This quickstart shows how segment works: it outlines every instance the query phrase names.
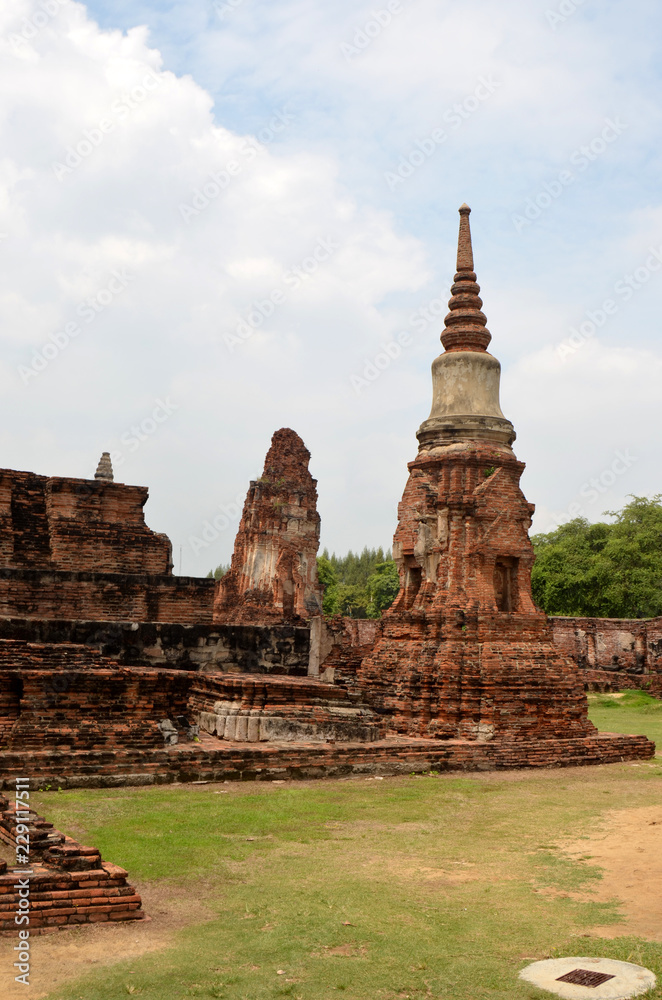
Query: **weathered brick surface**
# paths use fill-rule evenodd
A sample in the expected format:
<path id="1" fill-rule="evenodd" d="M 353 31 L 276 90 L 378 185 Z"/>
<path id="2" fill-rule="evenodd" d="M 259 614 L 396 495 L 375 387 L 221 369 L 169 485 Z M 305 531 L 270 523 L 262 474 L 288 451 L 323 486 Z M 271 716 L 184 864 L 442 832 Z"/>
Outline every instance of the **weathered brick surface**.
<path id="1" fill-rule="evenodd" d="M 312 616 L 321 612 L 321 589 L 318 581 L 316 560 L 320 531 L 316 484 L 308 469 L 310 454 L 295 431 L 284 428 L 274 433 L 261 479 L 250 484 L 235 542 L 230 571 L 219 581 L 214 606 L 214 621 L 221 623 L 240 623 L 264 625 L 280 622 L 303 624 Z"/>
<path id="2" fill-rule="evenodd" d="M 215 581 L 172 576 L 171 544 L 165 535 L 153 532 L 145 524 L 143 510 L 149 490 L 103 480 L 88 480 L 43 476 L 6 469 L 0 471 L 0 614 L 20 617 L 110 619 L 128 619 L 139 621 L 211 622 Z"/>
<path id="3" fill-rule="evenodd" d="M 25 756 L 15 752 L 0 752 L 0 779 L 9 785 L 9 776 L 19 773 L 34 779 L 36 788 L 48 784 L 64 787 L 110 787 L 196 781 L 299 779 L 346 776 L 353 774 L 397 774 L 428 771 L 469 771 L 559 767 L 602 764 L 652 758 L 656 747 L 646 737 L 599 733 L 585 737 L 521 740 L 497 739 L 489 741 L 395 737 L 368 743 L 266 743 L 224 742 L 202 733 L 200 743 L 184 744 L 157 750 L 43 751 Z"/>
<path id="4" fill-rule="evenodd" d="M 6 469 L 0 471 L 0 566 L 15 568 L 48 568 L 64 570 L 123 573 L 167 574 L 172 570 L 171 547 L 166 535 L 154 533 L 145 525 L 143 507 L 148 497 L 147 488 L 102 481 L 48 477 Z"/>
<path id="5" fill-rule="evenodd" d="M 377 640 L 382 634 L 382 624 L 381 620 L 354 619 L 338 615 L 327 618 L 317 617 L 311 620 L 310 649 L 310 672 L 324 680 L 341 685 L 353 692 L 357 691 L 359 683 L 358 676 L 362 661 L 373 649 Z"/>
<path id="6" fill-rule="evenodd" d="M 151 666 L 194 670 L 212 670 L 302 676 L 308 673 L 310 628 L 291 625 L 256 626 L 248 625 L 177 624 L 154 622 L 0 618 L 0 640 L 9 639 L 52 645 L 56 659 L 58 644 L 74 644 L 83 645 L 90 651 L 89 666 L 96 662 L 92 653 L 99 652 L 123 665 Z M 0 642 L 0 671 L 3 665 L 3 648 Z M 42 653 L 42 658 L 33 665 L 44 665 Z"/>
<path id="7" fill-rule="evenodd" d="M 0 839 L 14 854 L 16 850 L 17 824 L 21 823 L 29 828 L 30 864 L 9 871 L 6 861 L 0 861 L 0 934 L 16 936 L 15 916 L 19 908 L 19 879 L 29 878 L 29 929 L 31 934 L 69 925 L 93 922 L 143 919 L 145 915 L 141 908 L 141 898 L 127 882 L 127 872 L 118 866 L 103 861 L 96 848 L 87 847 L 64 835 L 31 810 L 17 814 L 15 804 L 0 794 Z"/>
<path id="8" fill-rule="evenodd" d="M 0 719 L 0 745 L 5 749 L 19 749 L 29 752 L 49 746 L 65 749 L 97 749 L 105 747 L 161 747 L 164 738 L 158 727 L 160 720 L 187 716 L 191 674 L 184 671 L 123 667 L 106 660 L 107 667 L 81 665 L 77 670 L 51 664 L 47 669 L 0 670 L 0 691 L 5 693 L 0 702 L 3 715 Z M 36 663 L 41 651 L 32 643 Z"/>
<path id="9" fill-rule="evenodd" d="M 611 671 L 642 679 L 659 674 L 662 669 L 662 619 L 595 619 L 580 617 L 549 616 L 549 621 L 557 648 L 566 655 L 571 656 L 580 667 L 588 670 Z"/>
<path id="10" fill-rule="evenodd" d="M 55 569 L 0 567 L 0 614 L 9 617 L 24 617 L 66 619 L 198 623 L 211 622 L 215 580 L 174 576 L 170 575 L 150 576 L 138 573 L 86 572 L 62 571 Z"/>
<path id="11" fill-rule="evenodd" d="M 598 670 L 587 668 L 580 671 L 585 690 L 597 692 L 616 692 L 626 690 L 649 690 L 651 683 L 651 675 L 635 675 L 628 673 L 616 671 Z"/>
<path id="12" fill-rule="evenodd" d="M 399 523 L 393 549 L 401 569 L 402 587 L 396 602 L 383 616 L 383 634 L 361 668 L 361 687 L 370 705 L 387 714 L 395 731 L 417 735 L 475 736 L 478 740 L 502 733 L 514 737 L 588 735 L 591 730 L 583 688 L 576 665 L 556 651 L 546 617 L 531 603 L 530 576 L 533 554 L 527 532 L 532 511 L 518 487 L 523 465 L 492 447 L 472 445 L 432 459 L 425 454 L 410 465 L 410 477 L 399 511 Z M 498 610 L 495 577 L 498 563 L 508 567 L 510 611 Z"/>

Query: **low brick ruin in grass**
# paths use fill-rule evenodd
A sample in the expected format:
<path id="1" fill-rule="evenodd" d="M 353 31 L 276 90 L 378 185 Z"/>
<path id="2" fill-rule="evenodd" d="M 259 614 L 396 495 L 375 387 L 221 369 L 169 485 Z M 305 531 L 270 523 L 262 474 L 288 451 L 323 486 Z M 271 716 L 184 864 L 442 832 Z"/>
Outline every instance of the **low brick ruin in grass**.
<path id="1" fill-rule="evenodd" d="M 21 823 L 29 828 L 30 864 L 13 866 L 0 859 L 0 934 L 15 936 L 18 929 L 15 919 L 23 893 L 19 895 L 20 883 L 29 879 L 29 924 L 25 924 L 31 934 L 52 931 L 71 925 L 139 920 L 146 916 L 141 907 L 141 898 L 127 881 L 127 873 L 122 867 L 103 861 L 97 848 L 84 846 L 61 833 L 32 810 L 27 810 L 29 817 L 26 822 L 24 812 L 19 813 Z M 16 829 L 18 822 L 15 804 L 0 793 L 0 840 L 14 856 L 16 849 Z"/>

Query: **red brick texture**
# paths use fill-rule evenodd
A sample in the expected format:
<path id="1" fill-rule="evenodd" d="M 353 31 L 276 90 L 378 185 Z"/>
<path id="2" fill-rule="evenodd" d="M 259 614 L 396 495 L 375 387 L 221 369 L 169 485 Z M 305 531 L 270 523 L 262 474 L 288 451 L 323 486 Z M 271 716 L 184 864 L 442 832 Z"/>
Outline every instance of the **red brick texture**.
<path id="1" fill-rule="evenodd" d="M 155 750 L 120 749 L 101 751 L 38 751 L 27 756 L 16 752 L 0 752 L 0 776 L 21 774 L 33 778 L 38 787 L 47 784 L 64 787 L 110 787 L 198 781 L 305 779 L 363 774 L 398 774 L 430 771 L 469 771 L 559 767 L 618 763 L 622 761 L 651 759 L 655 751 L 655 745 L 645 737 L 598 733 L 584 738 L 516 740 L 503 739 L 488 741 L 395 737 L 371 742 L 315 743 L 293 742 L 267 743 L 225 742 L 201 732 L 199 743 L 187 743 Z M 5 778 L 5 787 L 10 787 L 9 779 Z"/>
<path id="2" fill-rule="evenodd" d="M 321 589 L 318 581 L 316 560 L 320 531 L 316 484 L 308 469 L 310 454 L 297 434 L 288 428 L 274 433 L 261 479 L 250 484 L 235 544 L 230 571 L 219 581 L 214 606 L 214 622 L 264 625 L 285 622 L 303 625 L 312 615 L 321 614 Z"/>
<path id="3" fill-rule="evenodd" d="M 662 673 L 662 618 L 633 620 L 627 619 L 595 619 L 576 617 L 549 616 L 556 647 L 588 672 L 593 671 L 614 673 L 613 683 L 620 683 L 625 687 L 648 687 Z"/>
<path id="4" fill-rule="evenodd" d="M 154 533 L 145 525 L 143 507 L 149 497 L 147 488 L 108 482 L 43 476 L 10 470 L 0 470 L 0 566 L 15 568 L 48 568 L 69 571 L 107 572 L 116 573 L 170 574 L 172 569 L 171 544 L 165 535 Z"/>
<path id="5" fill-rule="evenodd" d="M 172 576 L 148 576 L 137 574 L 65 572 L 54 570 L 0 569 L 0 613 L 13 617 L 25 617 L 67 619 L 148 621 L 152 622 L 211 623 L 215 580 Z"/>
<path id="6" fill-rule="evenodd" d="M 141 898 L 127 881 L 127 872 L 118 866 L 103 861 L 95 848 L 84 846 L 61 833 L 31 810 L 28 821 L 30 844 L 30 865 L 16 867 L 26 871 L 8 872 L 6 861 L 0 861 L 0 934 L 16 936 L 17 928 L 15 917 L 19 907 L 19 879 L 29 878 L 29 925 L 21 925 L 33 934 L 81 923 L 111 922 L 142 919 L 146 916 L 141 908 Z M 0 794 L 0 839 L 15 853 L 17 819 L 15 805 Z"/>
<path id="7" fill-rule="evenodd" d="M 87 750 L 122 747 L 159 747 L 163 745 L 163 736 L 158 726 L 160 721 L 187 715 L 191 674 L 185 671 L 122 667 L 108 659 L 83 647 L 52 646 L 3 640 L 0 645 L 0 747 L 29 752 L 47 747 Z"/>
<path id="8" fill-rule="evenodd" d="M 555 649 L 545 615 L 536 609 L 531 598 L 530 571 L 534 556 L 528 535 L 532 510 L 518 486 L 523 467 L 507 449 L 480 443 L 459 444 L 422 454 L 410 466 L 410 476 L 400 508 L 393 550 L 401 571 L 401 592 L 383 618 L 383 635 L 361 666 L 360 683 L 367 702 L 385 715 L 394 731 L 420 736 L 521 740 L 591 736 L 595 729 L 588 720 L 586 699 L 577 666 Z"/>
<path id="9" fill-rule="evenodd" d="M 143 507 L 149 494 L 146 488 L 103 481 L 48 477 L 10 470 L 0 470 L 0 614 L 18 617 L 147 621 L 212 622 L 214 580 L 173 577 L 170 541 L 165 535 L 153 532 L 145 525 Z"/>

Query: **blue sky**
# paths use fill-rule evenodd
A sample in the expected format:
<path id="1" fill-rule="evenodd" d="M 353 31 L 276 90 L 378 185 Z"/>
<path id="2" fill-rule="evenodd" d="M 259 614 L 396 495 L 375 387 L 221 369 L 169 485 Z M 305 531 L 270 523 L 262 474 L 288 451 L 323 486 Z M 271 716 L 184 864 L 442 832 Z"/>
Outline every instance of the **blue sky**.
<path id="1" fill-rule="evenodd" d="M 172 537 L 177 569 L 196 575 L 229 558 L 246 483 L 260 473 L 271 435 L 281 425 L 297 429 L 312 452 L 311 470 L 319 481 L 322 544 L 337 551 L 390 543 L 407 465 L 416 453 L 415 431 L 430 409 L 430 363 L 437 354 L 454 261 L 459 204 L 471 204 L 475 256 L 494 353 L 502 363 L 502 409 L 515 424 L 527 498 L 538 506 L 533 530 L 543 531 L 579 512 L 594 521 L 628 497 L 660 492 L 660 304 L 662 280 L 659 6 L 651 2 L 572 2 L 395 0 L 367 5 L 316 0 L 151 3 L 14 0 L 0 12 L 2 111 L 0 115 L 0 292 L 3 466 L 58 475 L 91 476 L 101 450 L 114 452 L 117 480 L 149 485 L 148 524 Z M 411 341 L 395 355 L 401 332 Z"/>

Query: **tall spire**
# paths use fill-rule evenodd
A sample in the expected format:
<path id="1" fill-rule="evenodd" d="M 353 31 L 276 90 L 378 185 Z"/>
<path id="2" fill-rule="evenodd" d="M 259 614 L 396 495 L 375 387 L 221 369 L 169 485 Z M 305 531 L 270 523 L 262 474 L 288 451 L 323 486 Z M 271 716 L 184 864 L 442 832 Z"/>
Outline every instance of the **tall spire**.
<path id="1" fill-rule="evenodd" d="M 483 303 L 479 296 L 480 288 L 476 281 L 473 258 L 469 217 L 471 210 L 468 205 L 464 204 L 459 208 L 460 218 L 457 258 L 457 270 L 451 290 L 452 296 L 449 302 L 450 311 L 445 320 L 445 329 L 440 338 L 446 351 L 485 351 L 491 339 L 491 335 L 486 326 L 487 320 L 481 309 Z"/>

